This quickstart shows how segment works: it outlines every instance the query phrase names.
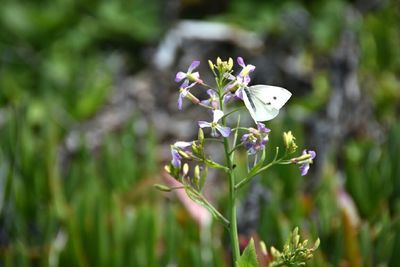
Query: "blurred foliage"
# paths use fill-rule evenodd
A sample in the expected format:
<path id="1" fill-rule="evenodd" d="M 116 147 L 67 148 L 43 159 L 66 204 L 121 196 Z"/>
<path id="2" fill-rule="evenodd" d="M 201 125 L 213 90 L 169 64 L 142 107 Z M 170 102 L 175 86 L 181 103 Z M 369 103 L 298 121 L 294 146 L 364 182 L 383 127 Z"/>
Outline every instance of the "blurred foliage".
<path id="1" fill-rule="evenodd" d="M 200 230 L 177 200 L 167 201 L 150 187 L 158 181 L 157 136 L 155 127 L 148 127 L 147 139 L 137 135 L 134 115 L 125 128 L 108 136 L 104 145 L 95 153 L 90 153 L 83 143 L 65 167 L 55 162 L 65 135 L 78 123 L 92 116 L 107 102 L 116 75 L 111 56 L 115 50 L 125 55 L 133 72 L 147 66 L 138 52 L 159 39 L 166 27 L 160 18 L 165 2 L 161 0 L 89 0 L 25 1 L 3 0 L 0 10 L 0 266 L 172 266 L 229 266 L 225 256 L 228 252 L 221 243 L 223 230 L 218 225 Z M 235 0 L 228 2 L 226 11 L 208 18 L 230 22 L 255 31 L 281 38 L 301 51 L 304 61 L 313 71 L 312 92 L 289 107 L 286 118 L 272 122 L 271 147 L 277 146 L 282 130 L 292 130 L 300 145 L 307 140 L 307 131 L 293 119 L 295 113 L 311 114 L 320 110 L 329 99 L 330 86 L 328 70 L 313 65 L 315 56 L 326 56 L 333 50 L 345 26 L 357 31 L 361 48 L 359 78 L 363 92 L 373 103 L 374 113 L 386 134 L 380 142 L 364 135 L 349 137 L 339 155 L 329 155 L 329 161 L 325 162 L 321 179 L 313 196 L 303 192 L 307 181 L 300 177 L 296 168 L 276 168 L 266 173 L 260 183 L 272 193 L 268 202 L 261 205 L 258 234 L 269 246 L 282 247 L 294 226 L 298 226 L 310 241 L 320 236 L 321 246 L 308 266 L 399 266 L 396 252 L 400 251 L 400 167 L 397 153 L 400 149 L 399 105 L 400 101 L 400 32 L 398 26 L 400 8 L 398 1 L 383 1 L 382 7 L 364 14 L 354 14 L 351 24 L 346 24 L 342 15 L 354 1 L 335 0 L 331 1 L 246 1 Z M 348 209 L 339 204 L 341 189 L 348 191 L 359 213 L 360 222 L 355 225 Z M 306 19 L 302 33 L 294 36 L 287 16 L 306 13 Z M 224 210 L 224 200 L 220 199 L 220 207 Z"/>

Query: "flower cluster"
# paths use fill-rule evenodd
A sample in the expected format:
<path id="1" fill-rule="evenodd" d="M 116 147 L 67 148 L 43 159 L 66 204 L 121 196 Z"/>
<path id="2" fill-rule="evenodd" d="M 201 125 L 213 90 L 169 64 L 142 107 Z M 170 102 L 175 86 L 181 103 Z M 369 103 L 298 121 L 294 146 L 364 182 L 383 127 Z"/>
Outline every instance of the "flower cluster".
<path id="1" fill-rule="evenodd" d="M 291 93 L 286 89 L 274 86 L 262 85 L 249 86 L 251 80 L 250 75 L 256 67 L 250 64 L 246 64 L 242 57 L 237 57 L 237 72 L 235 73 L 234 61 L 230 57 L 226 62 L 217 57 L 216 62 L 208 61 L 211 70 L 215 77 L 216 87 L 210 86 L 200 78 L 200 73 L 195 70 L 200 66 L 200 61 L 193 61 L 186 72 L 180 71 L 176 74 L 175 81 L 179 83 L 178 110 L 183 109 L 183 99 L 188 99 L 194 104 L 209 111 L 210 118 L 198 121 L 198 136 L 196 140 L 190 141 L 179 141 L 170 146 L 171 160 L 165 169 L 180 185 L 170 187 L 162 185 L 155 185 L 159 190 L 168 192 L 177 189 L 184 189 L 186 194 L 190 199 L 206 208 L 209 212 L 229 230 L 232 245 L 233 259 L 236 264 L 240 256 L 239 243 L 237 235 L 236 213 L 232 212 L 227 220 L 201 193 L 210 168 L 225 172 L 229 179 L 229 210 L 234 211 L 237 191 L 258 175 L 275 165 L 299 165 L 301 175 L 306 175 L 316 156 L 316 151 L 305 149 L 301 155 L 296 157 L 288 156 L 298 151 L 294 136 L 290 131 L 283 133 L 284 153 L 280 152 L 279 147 L 275 147 L 275 155 L 272 160 L 266 158 L 266 152 L 269 147 L 269 135 L 271 131 L 263 122 L 272 119 L 278 115 L 280 109 L 290 97 Z M 317 245 L 311 249 L 306 247 L 306 242 L 299 243 L 299 238 L 296 230 L 293 234 L 292 242 L 281 252 L 271 249 L 273 255 L 277 265 L 290 263 L 302 263 L 311 256 Z M 240 116 L 236 116 L 237 120 L 236 128 L 228 126 L 228 117 L 232 118 L 241 109 L 230 109 L 231 100 L 238 100 L 243 101 L 245 106 L 256 123 L 256 127 L 240 127 Z M 250 157 L 254 160 L 254 164 L 247 167 L 248 172 L 237 180 L 235 166 L 237 165 L 235 152 L 246 149 L 247 164 Z M 221 144 L 225 155 L 225 163 L 219 163 L 206 154 L 206 145 L 211 142 L 217 146 Z M 211 137 L 205 137 L 204 131 L 208 131 Z M 207 95 L 207 99 L 201 99 L 200 95 Z M 205 90 L 201 93 L 197 94 L 195 90 Z M 243 258 L 243 264 L 247 265 L 247 260 Z"/>
<path id="2" fill-rule="evenodd" d="M 249 133 L 243 135 L 241 139 L 242 142 L 247 150 L 248 154 L 252 155 L 256 153 L 265 149 L 265 145 L 268 143 L 269 139 L 268 135 L 270 131 L 270 129 L 266 128 L 264 124 L 262 123 L 257 123 L 257 129 L 253 128 L 252 127 L 248 128 Z"/>
<path id="3" fill-rule="evenodd" d="M 233 99 L 243 99 L 244 90 L 248 87 L 251 81 L 250 74 L 257 68 L 251 64 L 246 64 L 242 57 L 237 57 L 238 71 L 236 75 L 233 74 L 234 63 L 230 57 L 226 62 L 217 57 L 216 62 L 208 61 L 211 70 L 215 76 L 218 83 L 217 88 L 213 88 L 206 84 L 200 77 L 200 73 L 195 70 L 200 66 L 200 61 L 193 61 L 186 72 L 180 71 L 176 73 L 175 81 L 179 83 L 178 109 L 182 109 L 183 98 L 186 98 L 195 104 L 210 110 L 213 118 L 209 121 L 200 120 L 198 123 L 200 130 L 210 128 L 210 136 L 216 138 L 220 137 L 227 138 L 231 135 L 233 131 L 237 132 L 238 128 L 234 130 L 226 125 L 225 120 L 226 115 L 224 114 L 225 106 Z M 204 165 L 217 166 L 218 164 L 207 158 L 204 154 L 204 136 L 203 141 L 199 147 L 199 141 L 186 142 L 180 141 L 171 146 L 171 163 L 168 170 L 177 178 L 184 173 L 182 160 L 195 161 L 199 161 Z M 269 139 L 270 129 L 266 127 L 263 123 L 257 122 L 257 128 L 250 127 L 241 129 L 246 131 L 240 139 L 241 144 L 234 144 L 238 147 L 243 146 L 249 155 L 254 155 L 265 150 Z M 301 175 L 306 175 L 316 154 L 313 150 L 304 150 L 302 155 L 287 162 L 300 165 L 300 169 Z M 295 138 L 290 131 L 283 134 L 283 138 L 286 149 L 286 155 L 296 152 L 297 146 L 294 142 Z M 200 100 L 189 90 L 199 85 L 205 88 L 208 98 Z M 193 153 L 194 149 L 200 150 L 200 146 L 203 154 Z M 281 164 L 287 163 L 282 159 Z"/>

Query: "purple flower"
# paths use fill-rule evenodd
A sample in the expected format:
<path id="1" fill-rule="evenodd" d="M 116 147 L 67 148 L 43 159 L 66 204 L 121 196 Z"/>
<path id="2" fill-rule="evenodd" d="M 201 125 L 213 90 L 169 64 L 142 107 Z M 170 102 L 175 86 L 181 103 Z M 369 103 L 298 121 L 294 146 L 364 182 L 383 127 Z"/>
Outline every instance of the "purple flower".
<path id="1" fill-rule="evenodd" d="M 178 99 L 178 109 L 180 110 L 182 109 L 182 105 L 183 99 L 184 98 L 186 97 L 188 93 L 190 88 L 194 86 L 196 83 L 189 84 L 189 81 L 187 80 L 185 80 L 180 87 L 180 93 Z"/>
<path id="2" fill-rule="evenodd" d="M 202 82 L 202 80 L 200 80 L 200 77 L 199 72 L 194 72 L 193 74 L 193 70 L 194 70 L 200 65 L 200 61 L 193 61 L 189 67 L 186 73 L 185 72 L 179 71 L 176 75 L 175 80 L 176 82 L 180 82 L 185 79 L 186 80 L 193 82 Z"/>
<path id="3" fill-rule="evenodd" d="M 213 122 L 199 121 L 198 122 L 199 127 L 201 128 L 205 128 L 210 127 L 211 129 L 211 136 L 216 137 L 218 137 L 219 136 L 217 132 L 218 131 L 223 137 L 227 137 L 230 135 L 231 131 L 232 130 L 228 127 L 222 126 L 218 124 L 218 122 L 224 115 L 224 113 L 220 110 L 214 110 L 213 113 Z"/>
<path id="4" fill-rule="evenodd" d="M 239 76 L 243 77 L 248 77 L 249 80 L 249 73 L 254 71 L 255 70 L 255 66 L 250 64 L 246 65 L 242 57 L 238 57 L 237 60 L 238 64 L 242 67 L 241 73 L 240 71 Z"/>
<path id="5" fill-rule="evenodd" d="M 193 142 L 189 142 L 179 141 L 172 145 L 171 146 L 171 154 L 172 158 L 171 163 L 174 167 L 179 168 L 181 167 L 181 163 L 182 157 L 179 153 L 179 150 L 183 150 L 187 148 L 192 145 Z"/>
<path id="6" fill-rule="evenodd" d="M 171 147 L 171 154 L 172 158 L 171 163 L 174 167 L 179 168 L 181 165 L 181 161 L 182 157 L 179 154 L 176 148 L 172 146 Z"/>
<path id="7" fill-rule="evenodd" d="M 214 109 L 218 109 L 219 107 L 219 102 L 217 93 L 213 90 L 212 89 L 208 89 L 207 92 L 208 95 L 210 96 L 209 99 L 207 99 L 200 102 L 203 103 L 203 104 L 211 107 Z"/>
<path id="8" fill-rule="evenodd" d="M 262 123 L 257 123 L 257 129 L 251 128 L 248 129 L 249 133 L 242 136 L 241 140 L 250 155 L 255 154 L 259 151 L 265 150 L 264 149 L 266 144 L 268 143 L 269 139 L 268 135 L 270 131 L 270 129 L 266 128 L 264 124 Z"/>
<path id="9" fill-rule="evenodd" d="M 310 164 L 313 163 L 313 160 L 316 156 L 316 152 L 311 150 L 303 150 L 302 156 L 300 157 L 305 157 L 306 159 L 300 161 L 297 163 L 302 165 L 300 166 L 301 176 L 305 176 L 307 174 L 310 167 Z"/>

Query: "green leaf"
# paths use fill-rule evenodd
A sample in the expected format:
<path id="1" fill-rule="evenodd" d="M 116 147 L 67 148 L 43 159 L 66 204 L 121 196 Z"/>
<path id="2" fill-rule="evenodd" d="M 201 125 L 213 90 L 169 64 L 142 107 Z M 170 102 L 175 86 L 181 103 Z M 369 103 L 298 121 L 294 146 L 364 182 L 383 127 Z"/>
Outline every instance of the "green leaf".
<path id="1" fill-rule="evenodd" d="M 257 257 L 255 248 L 254 241 L 255 240 L 251 239 L 248 245 L 245 249 L 243 253 L 240 257 L 239 259 L 236 263 L 236 267 L 258 267 L 259 265 Z"/>

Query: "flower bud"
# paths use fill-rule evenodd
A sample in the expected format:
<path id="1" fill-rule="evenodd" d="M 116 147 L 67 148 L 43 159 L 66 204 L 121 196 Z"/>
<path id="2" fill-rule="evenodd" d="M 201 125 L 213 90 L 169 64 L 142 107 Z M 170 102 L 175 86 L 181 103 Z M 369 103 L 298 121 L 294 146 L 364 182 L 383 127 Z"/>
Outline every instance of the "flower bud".
<path id="1" fill-rule="evenodd" d="M 209 66 L 212 71 L 214 70 L 214 65 L 212 61 L 210 60 L 208 60 L 208 62 Z"/>
<path id="2" fill-rule="evenodd" d="M 233 60 L 234 59 L 230 58 L 228 60 L 228 71 L 232 70 L 233 66 Z"/>
<path id="3" fill-rule="evenodd" d="M 292 135 L 291 131 L 287 132 L 284 132 L 283 135 L 283 139 L 286 150 L 290 153 L 296 152 L 297 146 L 294 141 L 296 138 Z"/>
<path id="4" fill-rule="evenodd" d="M 217 61 L 217 66 L 218 66 L 222 65 L 222 61 L 220 57 L 218 57 L 216 63 Z"/>
<path id="5" fill-rule="evenodd" d="M 178 152 L 180 156 L 181 156 L 186 159 L 191 160 L 192 158 L 192 156 L 184 151 L 183 150 L 179 150 Z"/>
<path id="6" fill-rule="evenodd" d="M 186 176 L 189 172 L 189 166 L 186 162 L 183 166 L 182 171 L 184 176 Z"/>
<path id="7" fill-rule="evenodd" d="M 204 142 L 204 133 L 202 129 L 202 128 L 199 127 L 198 136 L 198 141 L 199 141 L 201 146 L 203 146 Z"/>
<path id="8" fill-rule="evenodd" d="M 165 192 L 170 192 L 171 190 L 172 189 L 164 185 L 160 184 L 154 184 L 153 186 L 158 190 Z"/>
<path id="9" fill-rule="evenodd" d="M 265 242 L 261 241 L 260 242 L 261 251 L 266 257 L 268 254 Z"/>
<path id="10" fill-rule="evenodd" d="M 166 165 L 165 164 L 164 169 L 167 173 L 171 174 L 171 166 L 170 165 Z"/>

